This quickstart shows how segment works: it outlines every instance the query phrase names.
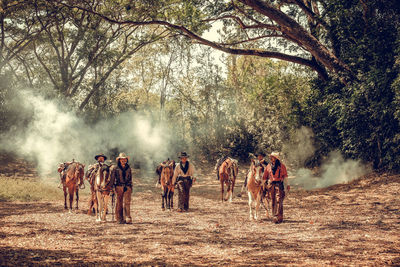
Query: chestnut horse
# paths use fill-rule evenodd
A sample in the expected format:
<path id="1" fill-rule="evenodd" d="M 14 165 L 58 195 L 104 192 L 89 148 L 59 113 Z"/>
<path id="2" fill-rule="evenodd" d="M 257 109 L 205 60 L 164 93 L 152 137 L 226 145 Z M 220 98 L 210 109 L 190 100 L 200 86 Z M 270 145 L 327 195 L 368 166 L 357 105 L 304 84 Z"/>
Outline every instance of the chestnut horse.
<path id="1" fill-rule="evenodd" d="M 232 202 L 232 198 L 234 190 L 234 187 L 236 179 L 238 172 L 238 161 L 234 159 L 228 157 L 223 161 L 219 167 L 217 167 L 217 175 L 220 181 L 221 185 L 221 201 L 227 201 L 229 198 L 229 202 Z M 225 200 L 224 197 L 224 184 L 228 185 L 227 186 L 227 194 Z"/>
<path id="2" fill-rule="evenodd" d="M 250 210 L 249 212 L 250 220 L 254 219 L 257 220 L 259 219 L 259 208 L 262 203 L 266 210 L 266 214 L 268 218 L 269 217 L 268 213 L 268 209 L 270 200 L 270 194 L 267 190 L 264 196 L 264 188 L 265 186 L 262 181 L 263 173 L 263 168 L 259 161 L 252 159 L 252 164 L 251 162 L 250 170 L 247 175 L 248 204 Z M 253 211 L 253 205 L 255 210 Z"/>
<path id="3" fill-rule="evenodd" d="M 94 205 L 95 213 L 97 222 L 103 221 L 104 223 L 106 220 L 106 216 L 108 204 L 114 184 L 111 174 L 113 166 L 111 168 L 105 164 L 96 171 L 93 183 L 94 183 L 95 196 Z"/>
<path id="4" fill-rule="evenodd" d="M 79 187 L 83 185 L 84 185 L 83 176 L 84 178 L 84 169 L 85 165 L 81 163 L 77 162 L 71 162 L 73 163 L 69 164 L 65 171 L 65 181 L 63 182 L 64 200 L 65 198 L 64 207 L 66 209 L 68 209 L 67 204 L 67 194 L 69 194 L 69 204 L 70 212 L 72 209 L 72 204 L 74 196 L 75 193 L 76 195 L 76 209 L 78 209 L 79 193 Z"/>
<path id="5" fill-rule="evenodd" d="M 173 208 L 173 200 L 174 190 L 175 186 L 172 183 L 173 174 L 175 165 L 174 161 L 170 162 L 160 164 L 161 167 L 160 180 L 162 192 L 162 208 L 164 211 L 165 207 L 169 210 Z M 165 205 L 164 207 L 164 203 L 165 201 Z"/>

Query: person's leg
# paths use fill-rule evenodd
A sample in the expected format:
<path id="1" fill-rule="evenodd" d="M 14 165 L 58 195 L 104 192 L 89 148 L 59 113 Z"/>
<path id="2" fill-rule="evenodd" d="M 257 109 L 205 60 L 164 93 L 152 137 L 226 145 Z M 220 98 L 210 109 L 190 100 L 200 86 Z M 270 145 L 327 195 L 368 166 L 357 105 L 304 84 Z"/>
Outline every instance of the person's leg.
<path id="1" fill-rule="evenodd" d="M 281 223 L 283 220 L 283 201 L 285 196 L 284 187 L 283 183 L 280 183 L 279 186 L 279 193 L 277 194 L 278 196 L 278 210 L 277 219 L 278 223 Z"/>
<path id="2" fill-rule="evenodd" d="M 128 224 L 132 223 L 132 218 L 130 212 L 131 197 L 132 193 L 132 189 L 131 187 L 127 187 L 127 189 L 124 193 L 124 212 L 126 220 L 126 224 L 127 222 Z"/>
<path id="3" fill-rule="evenodd" d="M 177 182 L 178 186 L 178 211 L 183 211 L 184 207 L 184 184 L 182 180 L 181 180 Z"/>
<path id="4" fill-rule="evenodd" d="M 118 223 L 122 223 L 123 221 L 123 186 L 116 186 L 116 192 L 117 196 L 116 205 L 116 220 Z"/>
<path id="5" fill-rule="evenodd" d="M 276 195 L 276 189 L 274 184 L 271 185 L 271 190 L 272 206 L 272 216 L 275 217 L 276 215 L 277 210 Z"/>

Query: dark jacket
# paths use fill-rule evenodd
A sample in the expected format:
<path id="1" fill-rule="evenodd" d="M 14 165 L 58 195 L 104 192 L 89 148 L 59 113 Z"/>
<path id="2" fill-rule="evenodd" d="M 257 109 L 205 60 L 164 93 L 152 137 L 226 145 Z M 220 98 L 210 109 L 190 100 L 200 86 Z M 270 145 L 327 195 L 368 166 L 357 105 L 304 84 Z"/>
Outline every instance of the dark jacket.
<path id="1" fill-rule="evenodd" d="M 112 168 L 111 174 L 111 178 L 114 182 L 114 185 L 117 186 L 127 186 L 132 187 L 132 172 L 130 167 L 127 163 L 124 170 L 120 164 L 117 165 L 113 165 Z"/>

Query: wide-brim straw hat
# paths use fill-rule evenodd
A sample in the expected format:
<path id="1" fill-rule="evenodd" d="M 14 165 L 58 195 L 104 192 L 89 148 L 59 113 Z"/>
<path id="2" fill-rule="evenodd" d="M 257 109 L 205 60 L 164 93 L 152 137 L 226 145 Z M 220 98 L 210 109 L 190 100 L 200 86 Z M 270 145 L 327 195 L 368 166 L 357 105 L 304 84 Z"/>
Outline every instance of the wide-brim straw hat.
<path id="1" fill-rule="evenodd" d="M 106 159 L 107 161 L 107 157 L 102 153 L 99 154 L 94 157 L 96 161 L 99 157 L 103 157 L 105 161 Z"/>
<path id="2" fill-rule="evenodd" d="M 281 160 L 280 157 L 280 156 L 279 152 L 272 152 L 270 155 L 270 157 L 273 157 L 279 160 Z"/>
<path id="3" fill-rule="evenodd" d="M 179 158 L 183 158 L 184 157 L 189 158 L 189 155 L 185 152 L 183 150 L 183 153 L 182 151 L 178 157 Z"/>
<path id="4" fill-rule="evenodd" d="M 118 157 L 116 159 L 117 163 L 120 159 L 124 158 L 128 160 L 126 161 L 129 161 L 129 156 L 128 156 L 124 153 L 120 153 Z"/>

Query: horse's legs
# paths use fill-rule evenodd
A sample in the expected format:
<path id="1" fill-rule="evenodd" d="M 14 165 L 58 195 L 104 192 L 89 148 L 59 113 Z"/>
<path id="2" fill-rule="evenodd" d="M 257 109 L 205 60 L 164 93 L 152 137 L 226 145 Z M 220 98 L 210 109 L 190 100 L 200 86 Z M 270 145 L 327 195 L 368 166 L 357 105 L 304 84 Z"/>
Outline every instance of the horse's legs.
<path id="1" fill-rule="evenodd" d="M 103 202 L 102 198 L 101 194 L 102 195 L 100 191 L 96 191 L 97 203 L 96 217 L 96 221 L 101 221 L 101 214 L 103 210 Z"/>
<path id="2" fill-rule="evenodd" d="M 64 185 L 63 187 L 64 195 L 64 209 L 68 209 L 67 204 L 67 189 Z"/>
<path id="3" fill-rule="evenodd" d="M 173 188 L 169 189 L 168 199 L 169 203 L 170 209 L 173 209 L 173 199 L 174 191 L 173 193 L 172 189 Z"/>
<path id="4" fill-rule="evenodd" d="M 78 210 L 79 209 L 78 205 L 79 197 L 79 189 L 80 188 L 76 187 L 76 209 Z"/>
<path id="5" fill-rule="evenodd" d="M 72 210 L 73 203 L 74 193 L 75 193 L 74 190 L 75 186 L 70 187 L 68 188 L 69 198 L 69 208 L 71 212 Z"/>
<path id="6" fill-rule="evenodd" d="M 255 219 L 258 220 L 260 216 L 259 215 L 259 210 L 261 202 L 261 194 L 263 194 L 259 191 L 256 198 L 255 211 Z"/>
<path id="7" fill-rule="evenodd" d="M 231 190 L 229 201 L 230 202 L 232 202 L 232 200 L 234 192 L 235 181 L 236 177 L 233 177 L 232 181 Z"/>
<path id="8" fill-rule="evenodd" d="M 91 191 L 91 195 L 89 199 L 89 204 L 88 202 L 89 206 L 88 204 L 89 208 L 87 214 L 90 215 L 92 214 L 94 206 L 94 200 L 93 191 Z"/>
<path id="9" fill-rule="evenodd" d="M 221 200 L 223 203 L 224 199 L 224 177 L 225 179 L 224 175 L 220 175 L 221 191 Z"/>
<path id="10" fill-rule="evenodd" d="M 252 195 L 250 191 L 248 191 L 248 197 L 249 213 L 249 217 L 251 221 L 253 218 L 252 204 L 253 200 Z"/>
<path id="11" fill-rule="evenodd" d="M 169 194 L 170 190 L 167 185 L 166 189 L 165 194 L 166 208 L 169 209 L 170 209 L 170 198 Z"/>
<path id="12" fill-rule="evenodd" d="M 109 194 L 105 194 L 104 196 L 103 194 L 104 204 L 104 209 L 102 215 L 102 219 L 101 217 L 102 221 L 106 222 L 104 221 L 106 221 L 106 216 L 108 205 L 109 198 L 110 196 Z"/>
<path id="13" fill-rule="evenodd" d="M 165 204 L 168 204 L 167 203 L 166 197 L 167 191 L 167 187 L 164 187 L 163 185 L 162 190 L 162 205 L 161 207 L 163 211 L 165 208 Z M 163 202 L 165 201 L 165 203 Z"/>

